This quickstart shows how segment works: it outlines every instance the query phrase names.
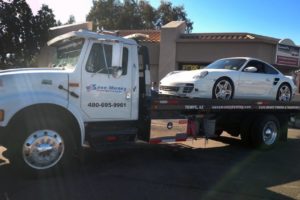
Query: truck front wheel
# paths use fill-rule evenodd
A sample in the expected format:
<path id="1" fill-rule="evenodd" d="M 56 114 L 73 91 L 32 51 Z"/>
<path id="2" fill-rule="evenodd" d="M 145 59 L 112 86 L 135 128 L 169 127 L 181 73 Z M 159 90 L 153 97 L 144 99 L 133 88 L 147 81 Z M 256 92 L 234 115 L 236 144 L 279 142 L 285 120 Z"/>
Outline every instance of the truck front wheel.
<path id="1" fill-rule="evenodd" d="M 267 149 L 272 147 L 277 143 L 280 133 L 280 123 L 279 123 L 277 118 L 272 115 L 265 115 L 263 116 L 262 116 L 256 120 L 253 127 L 251 137 L 252 135 L 252 144 L 256 147 L 264 149 Z"/>
<path id="2" fill-rule="evenodd" d="M 33 174 L 40 174 L 38 173 L 48 174 L 53 171 L 58 172 L 63 172 L 64 168 L 68 170 L 68 165 L 72 159 L 71 158 L 77 148 L 77 142 L 73 133 L 72 135 L 72 127 L 68 127 L 68 123 L 53 117 L 48 117 L 38 118 L 34 117 L 29 119 L 18 120 L 18 123 L 14 123 L 13 127 L 10 132 L 12 136 L 8 145 L 8 150 L 9 158 L 13 167 L 18 169 L 18 171 Z"/>

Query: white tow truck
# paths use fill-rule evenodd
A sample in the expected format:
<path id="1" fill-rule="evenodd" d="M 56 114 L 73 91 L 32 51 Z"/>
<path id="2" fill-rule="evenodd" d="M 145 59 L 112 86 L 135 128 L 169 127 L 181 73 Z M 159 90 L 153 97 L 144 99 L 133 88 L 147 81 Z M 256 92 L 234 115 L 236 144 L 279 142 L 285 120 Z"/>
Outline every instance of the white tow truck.
<path id="1" fill-rule="evenodd" d="M 15 166 L 29 172 L 48 172 L 67 165 L 71 159 L 87 141 L 92 148 L 119 147 L 141 141 L 152 143 L 159 143 L 165 140 L 158 138 L 150 139 L 151 125 L 151 119 L 184 119 L 187 130 L 184 137 L 174 138 L 175 141 L 182 141 L 191 136 L 192 138 L 214 136 L 218 135 L 225 131 L 234 136 L 242 135 L 242 140 L 254 146 L 266 148 L 274 146 L 278 140 L 287 140 L 287 125 L 290 114 L 299 112 L 300 105 L 292 102 L 286 103 L 273 101 L 221 100 L 197 99 L 162 98 L 151 99 L 148 49 L 139 45 L 135 40 L 81 30 L 68 33 L 57 37 L 47 43 L 55 49 L 55 54 L 51 64 L 52 68 L 16 69 L 0 71 L 0 143 L 8 147 L 7 156 Z M 167 127 L 171 129 L 173 124 L 168 122 Z"/>

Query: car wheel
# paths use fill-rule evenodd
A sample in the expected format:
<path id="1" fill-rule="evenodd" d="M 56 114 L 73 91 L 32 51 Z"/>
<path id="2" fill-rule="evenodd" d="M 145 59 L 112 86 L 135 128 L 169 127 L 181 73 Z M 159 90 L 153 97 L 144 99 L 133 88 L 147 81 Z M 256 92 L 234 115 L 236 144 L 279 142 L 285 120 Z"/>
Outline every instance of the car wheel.
<path id="1" fill-rule="evenodd" d="M 282 84 L 279 88 L 277 93 L 277 97 L 276 100 L 278 101 L 282 101 L 287 102 L 291 101 L 292 94 L 290 86 L 287 84 L 286 83 Z"/>
<path id="2" fill-rule="evenodd" d="M 226 78 L 222 78 L 218 80 L 217 80 L 214 85 L 213 90 L 213 94 L 212 98 L 215 99 L 220 99 L 227 100 L 232 99 L 234 91 L 233 83 L 228 79 Z"/>

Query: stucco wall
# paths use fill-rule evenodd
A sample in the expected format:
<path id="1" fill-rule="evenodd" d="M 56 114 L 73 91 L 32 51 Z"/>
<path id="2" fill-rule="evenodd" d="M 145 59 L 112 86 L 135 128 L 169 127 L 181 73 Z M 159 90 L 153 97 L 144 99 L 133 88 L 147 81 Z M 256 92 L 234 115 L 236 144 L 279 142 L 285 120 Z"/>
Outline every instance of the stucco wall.
<path id="1" fill-rule="evenodd" d="M 176 54 L 176 62 L 184 62 L 191 63 L 196 62 L 201 63 L 201 62 L 205 63 L 209 63 L 215 60 L 226 57 L 255 57 L 270 63 L 275 63 L 275 56 L 276 46 L 271 44 L 260 43 L 246 42 L 225 42 L 221 43 L 211 42 L 177 42 L 176 49 L 177 49 Z"/>
<path id="2" fill-rule="evenodd" d="M 151 75 L 151 80 L 152 82 L 156 82 L 158 85 L 159 79 L 158 80 L 159 75 L 159 67 L 158 69 L 159 63 L 160 47 L 160 43 L 156 42 L 141 42 L 141 45 L 143 45 L 147 47 L 149 52 L 150 71 Z"/>
<path id="3" fill-rule="evenodd" d="M 185 22 L 181 21 L 173 21 L 162 27 L 161 32 L 160 57 L 159 55 L 159 80 L 163 78 L 168 72 L 173 71 L 176 69 L 176 50 L 177 52 L 176 46 L 176 42 L 179 37 L 182 33 L 184 33 L 186 26 Z"/>

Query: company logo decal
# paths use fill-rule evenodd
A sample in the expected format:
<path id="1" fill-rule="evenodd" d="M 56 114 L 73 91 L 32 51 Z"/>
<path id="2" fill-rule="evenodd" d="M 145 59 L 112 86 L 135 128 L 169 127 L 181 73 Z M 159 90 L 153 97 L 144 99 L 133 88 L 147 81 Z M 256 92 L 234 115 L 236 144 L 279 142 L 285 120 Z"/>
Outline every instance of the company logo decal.
<path id="1" fill-rule="evenodd" d="M 126 88 L 124 87 L 108 86 L 103 86 L 95 84 L 91 84 L 86 87 L 87 91 L 88 92 L 95 91 L 99 92 L 116 93 L 121 93 L 126 92 Z"/>

